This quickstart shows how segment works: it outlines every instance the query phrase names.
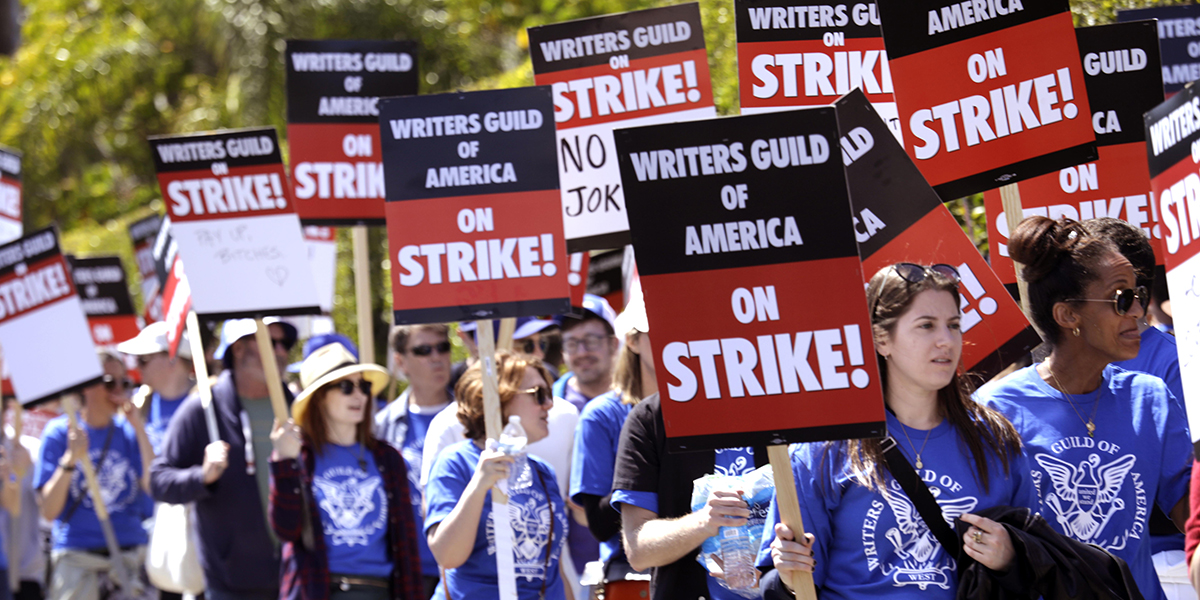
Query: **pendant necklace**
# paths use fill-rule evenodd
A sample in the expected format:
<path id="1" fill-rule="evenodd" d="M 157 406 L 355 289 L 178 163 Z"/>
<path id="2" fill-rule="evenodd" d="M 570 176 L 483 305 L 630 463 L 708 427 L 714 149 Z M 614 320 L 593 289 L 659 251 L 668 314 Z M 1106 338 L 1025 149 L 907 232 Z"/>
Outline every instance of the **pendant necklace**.
<path id="1" fill-rule="evenodd" d="M 1068 396 L 1066 390 L 1057 379 L 1047 361 L 1046 363 L 1047 371 L 1055 382 L 1063 396 L 1063 398 L 1073 410 L 1079 419 L 1086 427 L 1089 438 L 1094 438 L 1096 427 L 1094 420 L 1098 407 L 1100 394 L 1104 386 L 1103 376 L 1101 382 L 1097 389 L 1092 413 L 1085 422 L 1084 419 Z"/>
<path id="2" fill-rule="evenodd" d="M 933 429 L 928 430 L 925 439 L 920 450 L 918 451 L 907 433 L 907 427 L 901 423 L 901 430 L 915 453 L 915 467 L 919 469 L 923 468 L 923 463 L 921 457 L 923 451 L 927 444 Z"/>

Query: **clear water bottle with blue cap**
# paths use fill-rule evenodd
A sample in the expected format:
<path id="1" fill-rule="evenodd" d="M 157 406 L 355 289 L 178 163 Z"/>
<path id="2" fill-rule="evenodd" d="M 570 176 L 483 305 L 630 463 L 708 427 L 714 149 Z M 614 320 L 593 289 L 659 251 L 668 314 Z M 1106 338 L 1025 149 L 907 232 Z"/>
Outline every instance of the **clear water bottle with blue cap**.
<path id="1" fill-rule="evenodd" d="M 509 494 L 527 488 L 532 484 L 532 472 L 528 460 L 526 450 L 528 440 L 527 435 L 521 424 L 519 415 L 511 415 L 500 436 L 498 449 L 505 454 L 515 458 L 508 480 Z"/>

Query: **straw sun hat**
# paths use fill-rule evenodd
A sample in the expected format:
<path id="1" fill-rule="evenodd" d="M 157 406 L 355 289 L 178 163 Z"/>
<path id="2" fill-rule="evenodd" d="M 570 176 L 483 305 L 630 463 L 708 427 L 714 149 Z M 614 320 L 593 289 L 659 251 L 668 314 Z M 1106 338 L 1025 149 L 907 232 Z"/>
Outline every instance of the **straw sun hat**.
<path id="1" fill-rule="evenodd" d="M 353 374 L 361 373 L 363 378 L 372 384 L 372 397 L 377 396 L 389 382 L 389 374 L 381 367 L 374 364 L 360 364 L 344 345 L 337 343 L 333 343 L 316 350 L 300 365 L 300 380 L 303 390 L 295 398 L 292 408 L 294 421 L 303 428 L 306 423 L 309 401 L 316 392 L 326 385 Z"/>

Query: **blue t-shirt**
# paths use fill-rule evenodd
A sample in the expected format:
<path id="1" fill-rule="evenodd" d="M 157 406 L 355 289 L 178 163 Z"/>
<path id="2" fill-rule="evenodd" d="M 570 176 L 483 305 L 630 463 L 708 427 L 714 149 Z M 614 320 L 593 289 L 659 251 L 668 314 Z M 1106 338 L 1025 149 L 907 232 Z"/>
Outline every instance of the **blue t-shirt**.
<path id="1" fill-rule="evenodd" d="M 388 558 L 387 535 L 387 494 L 372 453 L 358 443 L 348 447 L 329 443 L 314 457 L 313 494 L 320 513 L 330 573 L 376 577 L 388 577 L 392 572 L 392 565 Z M 365 471 L 362 467 L 360 460 L 365 461 Z"/>
<path id="2" fill-rule="evenodd" d="M 96 474 L 101 491 L 119 545 L 124 546 L 147 544 L 147 535 L 141 523 L 145 511 L 144 494 L 140 486 L 142 463 L 134 429 L 123 416 L 115 415 L 110 427 L 94 429 L 80 418 L 79 425 L 88 433 L 89 455 L 94 465 L 100 463 L 101 453 L 106 455 Z M 62 512 L 52 524 L 52 549 L 106 549 L 106 542 L 81 470 L 77 468 L 73 473 L 67 499 Z M 38 458 L 35 464 L 35 487 L 40 490 L 53 474 L 67 447 L 68 420 L 65 414 L 49 421 L 43 432 Z M 111 430 L 112 435 L 108 450 L 104 452 L 105 440 Z M 62 519 L 77 505 L 68 521 Z"/>
<path id="3" fill-rule="evenodd" d="M 532 486 L 510 496 L 508 507 L 514 535 L 514 563 L 518 596 L 523 600 L 537 600 L 545 582 L 546 599 L 561 600 L 565 595 L 559 568 L 567 524 L 567 513 L 552 467 L 536 456 L 528 456 L 530 466 L 537 470 Z M 449 597 L 458 600 L 496 599 L 499 595 L 493 526 L 491 491 L 485 499 L 471 554 L 463 565 L 446 571 L 443 582 Z M 482 451 L 473 441 L 468 440 L 446 447 L 438 456 L 430 473 L 426 494 L 428 508 L 425 524 L 426 531 L 446 519 L 462 497 L 476 469 Z M 547 546 L 549 542 L 551 551 L 547 562 Z"/>
<path id="4" fill-rule="evenodd" d="M 715 475 L 741 475 L 753 471 L 755 467 L 753 449 L 749 447 L 719 449 L 715 451 Z M 614 490 L 610 502 L 614 507 L 621 503 L 629 504 L 656 513 L 658 512 L 658 495 L 651 492 L 638 492 L 626 490 Z M 709 574 L 707 578 L 707 585 L 712 600 L 746 600 L 742 597 L 721 586 L 720 581 Z M 764 515 L 752 515 L 751 519 L 762 519 Z"/>
<path id="5" fill-rule="evenodd" d="M 584 407 L 576 427 L 570 477 L 570 497 L 578 503 L 577 495 L 584 494 L 603 497 L 611 493 L 616 454 L 622 427 L 633 405 L 622 403 L 619 392 L 609 392 L 594 399 Z M 620 533 L 600 543 L 600 560 L 607 562 L 621 551 Z"/>
<path id="6" fill-rule="evenodd" d="M 843 443 L 818 442 L 791 446 L 791 459 L 805 530 L 815 536 L 813 551 L 816 562 L 814 580 L 822 600 L 843 599 L 865 600 L 869 598 L 954 599 L 957 591 L 956 561 L 945 552 L 903 489 L 887 474 L 888 493 L 869 489 L 853 479 Z M 952 527 L 959 516 L 999 505 L 1038 508 L 1036 492 L 1024 454 L 1010 462 L 1007 476 L 999 457 L 988 451 L 989 489 L 985 491 L 976 477 L 975 460 L 956 429 L 947 419 L 931 430 L 919 430 L 905 427 L 889 412 L 887 416 L 888 430 L 915 469 L 915 452 L 908 439 L 920 449 L 923 468 L 918 470 Z M 775 539 L 774 526 L 779 519 L 777 507 L 773 499 L 758 559 L 760 566 L 771 566 L 770 545 Z"/>
<path id="7" fill-rule="evenodd" d="M 400 450 L 406 463 L 411 500 L 416 525 L 419 531 L 423 531 L 424 508 L 423 491 L 419 483 L 422 466 L 422 460 L 425 438 L 432 420 L 446 405 L 427 410 L 414 405 L 408 408 L 408 425 L 403 444 Z M 439 576 L 438 565 L 424 535 L 418 535 L 418 545 L 421 558 L 422 574 L 429 576 Z M 407 392 L 397 402 L 403 400 L 407 406 Z"/>
<path id="8" fill-rule="evenodd" d="M 171 419 L 188 395 L 175 399 L 165 399 L 158 392 L 154 392 L 150 399 L 151 404 L 148 417 L 145 424 L 145 429 L 147 436 L 156 455 L 161 454 L 163 441 Z"/>
<path id="9" fill-rule="evenodd" d="M 1147 528 L 1151 505 L 1157 503 L 1167 514 L 1188 491 L 1192 447 L 1183 410 L 1161 379 L 1107 365 L 1099 392 L 1068 396 L 1046 384 L 1033 365 L 978 390 L 978 399 L 1008 416 L 1024 440 L 1047 520 L 1057 531 L 1084 542 L 1097 544 L 1126 561 L 1146 600 L 1166 599 L 1153 566 Z M 1094 414 L 1094 438 L 1088 435 L 1084 421 Z"/>

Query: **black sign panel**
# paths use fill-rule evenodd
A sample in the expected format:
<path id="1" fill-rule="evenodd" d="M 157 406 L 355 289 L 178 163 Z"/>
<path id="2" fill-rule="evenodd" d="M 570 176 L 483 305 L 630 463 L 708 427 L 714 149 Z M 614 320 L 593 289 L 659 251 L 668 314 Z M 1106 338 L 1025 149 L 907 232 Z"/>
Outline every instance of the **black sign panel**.
<path id="1" fill-rule="evenodd" d="M 285 53 L 288 99 L 288 123 L 375 123 L 378 119 L 378 102 L 381 97 L 414 95 L 418 92 L 417 43 L 409 41 L 337 40 L 288 40 Z"/>
<path id="2" fill-rule="evenodd" d="M 1141 119 L 1147 108 L 1155 106 L 1163 101 L 1161 61 L 1155 21 L 1138 21 L 1126 23 L 1075 29 L 1086 78 L 1085 82 L 1098 146 L 1145 141 Z"/>
<path id="3" fill-rule="evenodd" d="M 4 147 L 0 147 L 0 177 L 14 180 L 18 182 L 21 180 L 21 153 Z"/>
<path id="4" fill-rule="evenodd" d="M 858 255 L 855 241 L 847 228 L 829 227 L 826 218 L 850 220 L 850 215 L 835 214 L 834 207 L 848 206 L 848 197 L 838 149 L 838 130 L 832 107 L 706 121 L 617 130 L 615 134 L 623 182 L 632 201 L 627 204 L 631 221 L 677 223 L 672 228 L 656 230 L 653 235 L 633 233 L 641 276 L 647 275 L 752 266 Z M 714 180 L 727 182 L 717 202 L 711 198 Z M 779 132 L 804 132 L 785 136 Z"/>
<path id="5" fill-rule="evenodd" d="M 277 164 L 282 161 L 277 141 L 277 131 L 273 128 L 248 128 L 218 132 L 199 133 L 192 136 L 152 136 L 148 138 L 152 147 L 156 171 L 160 174 L 168 172 L 211 170 L 215 163 L 223 163 L 229 167 L 244 167 Z"/>
<path id="6" fill-rule="evenodd" d="M 1118 22 L 1124 22 L 1148 19 L 1157 19 L 1158 35 L 1162 58 L 1162 74 L 1165 92 L 1171 94 L 1178 92 L 1189 82 L 1200 79 L 1200 5 L 1189 4 L 1180 6 L 1160 7 L 1118 11 L 1117 16 Z"/>
<path id="7" fill-rule="evenodd" d="M 640 11 L 529 28 L 528 33 L 530 49 L 535 73 L 545 73 L 608 64 L 612 56 L 623 55 L 629 60 L 652 57 L 706 48 L 698 3 L 688 3 L 645 11 Z"/>
<path id="8" fill-rule="evenodd" d="M 981 2 L 966 0 L 955 2 L 947 0 L 885 0 L 878 3 L 889 58 L 893 60 L 901 57 L 1002 30 L 1006 28 L 1069 11 L 1068 0 L 988 0 Z"/>
<path id="9" fill-rule="evenodd" d="M 129 291 L 124 268 L 120 258 L 116 256 L 82 258 L 70 257 L 68 261 L 71 267 L 72 278 L 79 293 L 85 314 L 89 317 L 106 316 L 135 315 L 134 305 Z"/>
<path id="10" fill-rule="evenodd" d="M 843 38 L 880 38 L 879 18 L 877 8 L 874 1 L 821 3 L 780 0 L 737 0 L 735 4 L 736 24 L 738 43 L 827 39 L 827 33 L 836 32 Z"/>

